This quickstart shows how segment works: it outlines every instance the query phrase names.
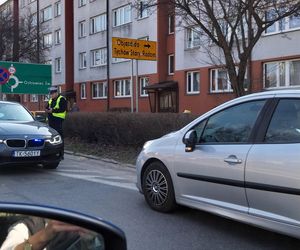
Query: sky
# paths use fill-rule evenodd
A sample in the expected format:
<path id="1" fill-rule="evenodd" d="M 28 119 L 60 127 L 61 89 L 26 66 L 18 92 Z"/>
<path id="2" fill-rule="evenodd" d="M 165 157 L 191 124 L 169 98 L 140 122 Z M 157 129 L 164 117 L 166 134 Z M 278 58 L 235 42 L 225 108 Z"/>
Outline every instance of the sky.
<path id="1" fill-rule="evenodd" d="M 8 0 L 0 0 L 0 5 L 3 3 L 7 1 Z"/>

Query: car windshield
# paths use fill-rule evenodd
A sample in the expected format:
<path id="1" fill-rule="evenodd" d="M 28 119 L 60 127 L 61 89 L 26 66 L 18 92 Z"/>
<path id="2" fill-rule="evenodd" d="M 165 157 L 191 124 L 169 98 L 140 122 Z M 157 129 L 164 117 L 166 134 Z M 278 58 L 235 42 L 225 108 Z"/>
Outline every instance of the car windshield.
<path id="1" fill-rule="evenodd" d="M 0 103 L 0 121 L 31 121 L 35 120 L 33 118 L 27 110 L 21 105 L 14 103 Z"/>

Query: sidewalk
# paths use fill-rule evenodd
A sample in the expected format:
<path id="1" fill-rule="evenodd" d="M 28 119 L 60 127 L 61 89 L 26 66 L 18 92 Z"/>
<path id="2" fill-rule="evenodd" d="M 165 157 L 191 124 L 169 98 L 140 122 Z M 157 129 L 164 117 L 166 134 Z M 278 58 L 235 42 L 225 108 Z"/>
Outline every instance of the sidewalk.
<path id="1" fill-rule="evenodd" d="M 69 154 L 71 155 L 84 157 L 88 159 L 97 160 L 98 160 L 112 164 L 118 165 L 124 167 L 132 168 L 135 169 L 135 165 L 131 164 L 124 163 L 116 161 L 112 159 L 107 158 L 103 158 L 98 156 L 87 154 L 80 153 L 71 151 L 69 150 L 64 150 L 65 154 Z"/>

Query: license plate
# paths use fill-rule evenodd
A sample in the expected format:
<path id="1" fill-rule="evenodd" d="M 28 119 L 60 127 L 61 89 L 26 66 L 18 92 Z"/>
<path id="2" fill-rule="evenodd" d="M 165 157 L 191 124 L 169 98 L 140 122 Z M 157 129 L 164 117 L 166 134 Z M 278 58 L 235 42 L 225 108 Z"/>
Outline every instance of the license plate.
<path id="1" fill-rule="evenodd" d="M 41 152 L 40 150 L 37 150 L 33 151 L 14 151 L 13 156 L 16 157 L 36 157 L 40 156 Z"/>

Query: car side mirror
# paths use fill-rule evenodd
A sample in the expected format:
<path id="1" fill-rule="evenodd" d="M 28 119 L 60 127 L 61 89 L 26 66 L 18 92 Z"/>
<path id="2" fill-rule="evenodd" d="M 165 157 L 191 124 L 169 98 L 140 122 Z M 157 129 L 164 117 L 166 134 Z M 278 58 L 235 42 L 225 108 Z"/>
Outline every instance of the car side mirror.
<path id="1" fill-rule="evenodd" d="M 95 249 L 104 250 L 126 250 L 126 239 L 123 231 L 110 223 L 98 218 L 71 211 L 51 207 L 14 203 L 0 203 L 0 248 L 15 238 L 9 238 L 18 231 L 13 230 L 13 234 L 8 234 L 12 229 L 17 226 L 27 227 L 29 234 L 25 239 L 28 239 L 21 242 L 12 242 L 23 249 L 36 249 L 36 247 L 59 250 L 67 249 L 70 250 L 74 249 L 89 250 Z M 23 231 L 19 238 L 24 239 Z"/>
<path id="2" fill-rule="evenodd" d="M 197 142 L 197 134 L 195 130 L 191 130 L 187 132 L 184 137 L 183 142 L 184 143 L 186 147 L 185 148 L 185 152 L 192 152 L 194 149 Z"/>

